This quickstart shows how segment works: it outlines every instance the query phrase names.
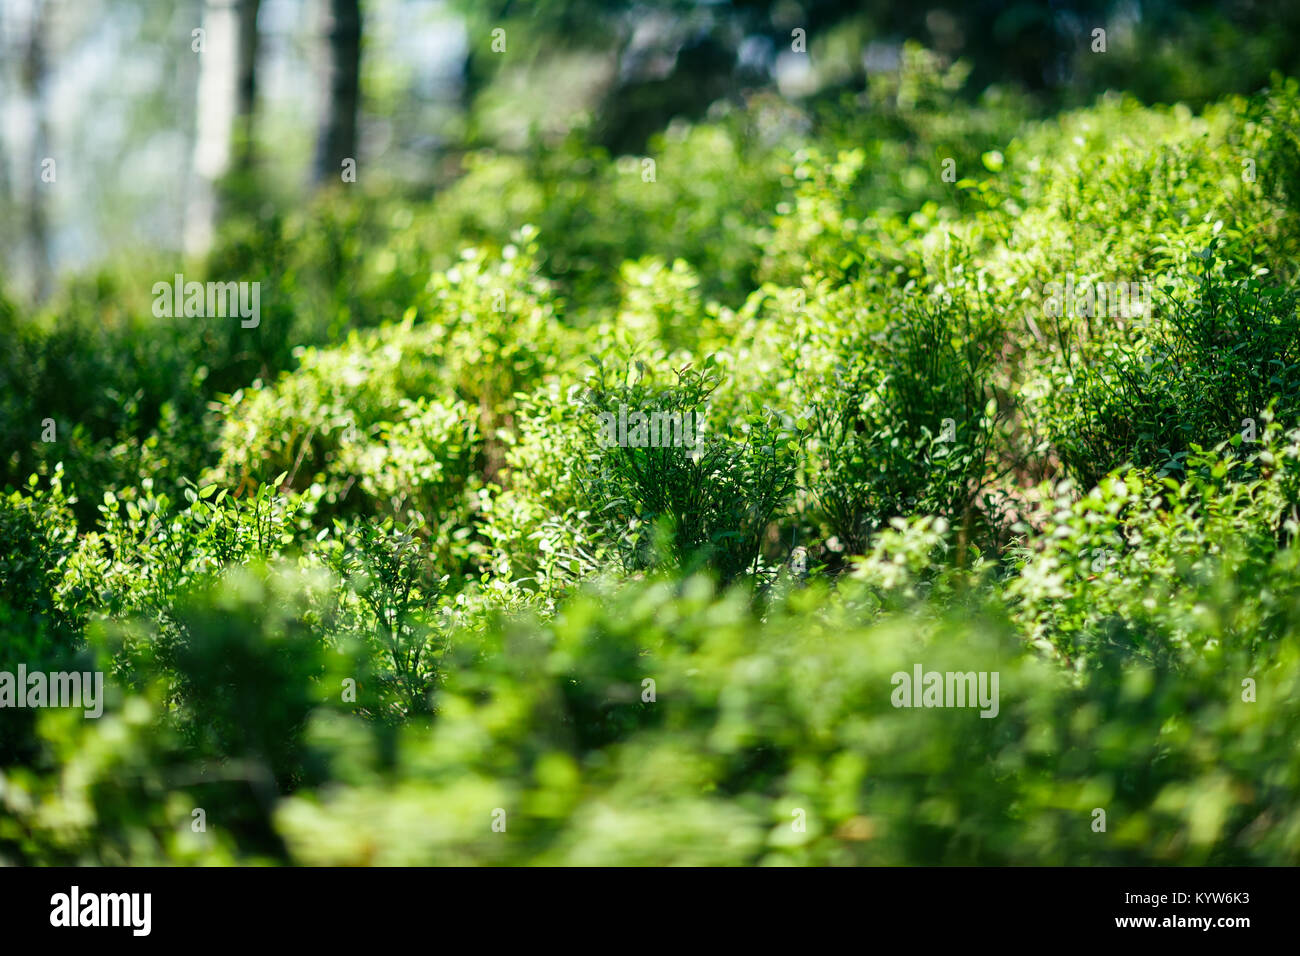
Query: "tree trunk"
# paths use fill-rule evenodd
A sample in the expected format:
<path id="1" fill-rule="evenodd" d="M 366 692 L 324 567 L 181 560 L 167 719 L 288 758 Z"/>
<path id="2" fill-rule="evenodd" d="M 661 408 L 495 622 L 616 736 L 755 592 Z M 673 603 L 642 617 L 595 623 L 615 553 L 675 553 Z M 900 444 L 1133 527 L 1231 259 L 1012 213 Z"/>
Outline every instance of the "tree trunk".
<path id="1" fill-rule="evenodd" d="M 251 167 L 258 39 L 256 22 L 261 0 L 206 0 L 202 22 L 204 48 L 199 55 L 199 70 L 196 101 L 196 133 L 192 164 L 194 181 L 186 217 L 184 244 L 188 253 L 199 254 L 210 246 L 221 212 L 221 181 L 235 168 L 246 171 Z"/>
<path id="2" fill-rule="evenodd" d="M 252 167 L 253 157 L 255 101 L 256 97 L 256 66 L 259 41 L 257 21 L 261 0 L 238 0 L 238 43 L 236 93 L 236 168 L 246 172 Z"/>
<path id="3" fill-rule="evenodd" d="M 52 265 L 49 247 L 46 205 L 46 191 L 57 187 L 57 162 L 52 168 L 53 181 L 45 181 L 45 159 L 50 158 L 46 99 L 48 72 L 46 52 L 46 33 L 49 28 L 49 7 L 43 0 L 34 0 L 28 40 L 24 54 L 22 71 L 23 91 L 32 109 L 33 125 L 31 138 L 29 191 L 27 195 L 27 226 L 30 251 L 33 297 L 39 303 L 49 295 L 52 278 Z"/>
<path id="4" fill-rule="evenodd" d="M 10 176 L 9 159 L 6 153 L 4 138 L 0 136 L 0 215 L 4 216 L 5 223 L 15 221 L 11 208 L 16 201 Z M 8 87 L 6 71 L 0 68 L 0 108 L 7 109 L 12 107 L 11 92 Z M 5 29 L 4 19 L 0 17 L 0 62 L 5 62 L 10 55 L 11 45 L 10 39 Z M 7 241 L 6 230 L 0 230 L 0 241 Z"/>
<path id="5" fill-rule="evenodd" d="M 357 118 L 359 103 L 359 76 L 362 23 L 358 0 L 328 0 L 329 7 L 325 24 L 326 48 L 324 72 L 325 95 L 313 169 L 313 184 L 320 185 L 340 176 L 344 159 L 356 159 L 357 131 Z"/>

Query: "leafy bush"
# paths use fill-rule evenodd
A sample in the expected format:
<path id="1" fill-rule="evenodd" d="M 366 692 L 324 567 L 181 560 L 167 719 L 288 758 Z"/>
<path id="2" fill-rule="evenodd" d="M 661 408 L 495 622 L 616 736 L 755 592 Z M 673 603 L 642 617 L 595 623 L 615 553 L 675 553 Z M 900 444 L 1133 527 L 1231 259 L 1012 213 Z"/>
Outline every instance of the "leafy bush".
<path id="1" fill-rule="evenodd" d="M 587 428 L 588 468 L 579 479 L 589 507 L 616 542 L 625 568 L 632 570 L 666 564 L 689 574 L 707 565 L 725 582 L 759 570 L 764 532 L 793 489 L 798 435 L 770 413 L 756 414 L 735 426 L 724 424 L 715 432 L 708 422 L 707 401 L 719 382 L 708 359 L 701 370 L 676 369 L 674 384 L 657 387 L 645 381 L 643 365 L 632 381 L 611 380 L 602 363 L 589 381 Z"/>
<path id="2" fill-rule="evenodd" d="M 982 328 L 968 301 L 951 297 L 932 302 L 912 298 L 904 302 L 887 332 L 852 336 L 838 345 L 842 359 L 814 393 L 812 434 L 820 463 L 809 488 L 826 528 L 850 554 L 862 553 L 871 537 L 894 517 L 922 514 L 942 515 L 964 527 L 973 521 L 972 507 L 986 476 L 998 407 L 987 381 L 993 364 L 997 329 Z"/>
<path id="3" fill-rule="evenodd" d="M 49 310 L 31 316 L 0 300 L 3 493 L 0 497 L 0 668 L 100 668 L 109 678 L 102 719 L 59 708 L 7 711 L 0 738 L 0 862 L 51 864 L 1294 864 L 1300 861 L 1296 727 L 1300 697 L 1300 385 L 1296 371 L 1295 82 L 1204 108 L 1149 107 L 1119 93 L 1045 120 L 1009 93 L 956 106 L 965 68 L 909 47 L 897 72 L 872 75 L 862 98 L 788 106 L 760 96 L 652 140 L 649 156 L 610 158 L 578 133 L 560 148 L 466 157 L 467 175 L 428 202 L 384 192 L 321 196 L 303 211 L 236 221 L 200 272 L 264 277 L 263 329 L 148 320 L 153 262 L 70 283 Z M 1050 285 L 1069 276 L 1081 283 L 1140 280 L 1160 290 L 1156 316 L 1071 315 L 1044 307 Z M 996 708 L 895 706 L 896 675 L 927 671 L 998 675 Z"/>
<path id="4" fill-rule="evenodd" d="M 1215 275 L 1208 263 L 1192 302 L 1170 296 L 1166 317 L 1130 345 L 1118 339 L 1103 340 L 1069 358 L 1066 382 L 1053 393 L 1052 439 L 1067 469 L 1086 485 L 1093 485 L 1108 472 L 1126 463 L 1157 466 L 1178 475 L 1193 444 L 1213 445 L 1237 435 L 1256 442 L 1266 408 L 1276 402 L 1275 415 L 1290 422 L 1300 415 L 1300 319 L 1295 292 L 1265 285 L 1257 279 Z"/>
<path id="5" fill-rule="evenodd" d="M 69 500 L 62 488 L 62 469 L 57 469 L 47 488 L 33 474 L 25 492 L 10 491 L 0 496 L 0 635 L 0 671 L 14 674 L 21 663 L 32 670 L 57 670 L 71 662 L 78 646 L 83 617 L 80 607 L 67 607 L 60 597 L 60 586 L 67 565 L 76 548 L 76 531 Z M 7 712 L 0 726 L 0 764 L 33 758 L 31 711 Z"/>
<path id="6" fill-rule="evenodd" d="M 394 524 L 391 519 L 377 527 L 364 523 L 354 530 L 340 529 L 342 533 L 323 549 L 324 564 L 337 576 L 332 601 L 320 613 L 332 641 L 345 647 L 351 637 L 367 649 L 374 686 L 363 713 L 392 718 L 429 712 L 438 676 L 438 657 L 446 640 L 446 622 L 440 619 L 438 599 L 447 588 L 448 577 L 431 578 L 415 528 Z"/>

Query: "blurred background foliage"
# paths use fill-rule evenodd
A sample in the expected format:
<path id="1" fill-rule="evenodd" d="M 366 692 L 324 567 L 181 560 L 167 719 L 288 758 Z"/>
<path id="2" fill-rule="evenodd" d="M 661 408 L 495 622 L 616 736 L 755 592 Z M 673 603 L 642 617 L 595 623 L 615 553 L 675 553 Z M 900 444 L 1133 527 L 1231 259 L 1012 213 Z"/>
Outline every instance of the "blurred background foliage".
<path id="1" fill-rule="evenodd" d="M 0 671 L 102 668 L 109 694 L 101 720 L 62 710 L 0 710 L 0 862 L 38 864 L 1292 864 L 1300 862 L 1300 599 L 1296 539 L 1300 524 L 1300 85 L 1293 3 L 929 3 L 251 2 L 220 4 L 88 0 L 84 21 L 50 1 L 13 0 L 0 13 L 0 234 L 6 251 L 0 301 Z M 260 282 L 261 322 L 156 316 L 151 288 L 182 271 L 186 279 Z M 1000 713 L 891 707 L 892 673 L 997 671 Z M 700 450 L 605 445 L 600 415 L 623 407 L 700 416 Z M 1150 282 L 1154 308 L 1142 316 L 1047 309 L 1050 283 Z"/>

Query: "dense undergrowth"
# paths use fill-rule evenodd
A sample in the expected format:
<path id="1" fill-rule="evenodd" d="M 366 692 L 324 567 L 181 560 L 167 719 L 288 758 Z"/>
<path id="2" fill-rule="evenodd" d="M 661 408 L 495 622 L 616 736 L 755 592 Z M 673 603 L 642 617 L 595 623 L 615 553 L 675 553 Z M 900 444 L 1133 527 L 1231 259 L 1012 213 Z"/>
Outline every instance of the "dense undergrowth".
<path id="1" fill-rule="evenodd" d="M 0 727 L 0 861 L 24 863 L 310 863 L 1275 864 L 1300 862 L 1300 517 L 1299 90 L 1293 80 L 1193 113 L 1110 95 L 1089 108 L 1038 121 L 1005 96 L 954 109 L 951 76 L 911 49 L 901 73 L 827 117 L 766 100 L 658 138 L 652 182 L 640 160 L 605 158 L 579 141 L 521 157 L 477 155 L 458 185 L 436 199 L 332 193 L 291 217 L 231 228 L 205 272 L 263 282 L 261 324 L 152 318 L 148 291 L 175 264 L 140 265 L 72 283 L 39 315 L 1 303 L 0 447 L 0 671 L 100 669 L 108 675 L 105 714 L 5 709 Z M 999 674 L 998 711 L 894 706 L 892 676 L 924 670 Z M 1118 310 L 1080 289 L 1143 289 Z"/>

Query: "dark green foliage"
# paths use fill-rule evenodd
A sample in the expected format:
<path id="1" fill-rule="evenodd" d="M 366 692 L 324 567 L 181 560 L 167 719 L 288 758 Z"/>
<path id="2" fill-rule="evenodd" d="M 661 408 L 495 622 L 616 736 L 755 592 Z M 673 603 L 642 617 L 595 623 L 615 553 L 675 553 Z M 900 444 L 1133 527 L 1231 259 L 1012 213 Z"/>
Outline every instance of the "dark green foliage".
<path id="1" fill-rule="evenodd" d="M 78 607 L 65 605 L 60 592 L 65 566 L 76 548 L 75 522 L 70 510 L 71 500 L 64 494 L 60 469 L 46 488 L 33 475 L 26 494 L 14 490 L 0 496 L 0 670 L 15 674 L 20 663 L 32 670 L 60 670 L 74 665 L 82 618 Z M 6 710 L 0 725 L 0 765 L 31 759 L 37 754 L 32 735 L 34 712 Z"/>
<path id="2" fill-rule="evenodd" d="M 395 525 L 391 519 L 380 525 L 362 524 L 350 530 L 338 524 L 339 535 L 322 549 L 326 566 L 338 576 L 333 599 L 324 620 L 337 640 L 355 636 L 369 648 L 375 689 L 366 696 L 364 713 L 397 717 L 429 713 L 438 676 L 438 657 L 445 639 L 443 622 L 437 619 L 438 599 L 447 586 L 447 577 L 432 578 L 417 528 Z"/>
<path id="3" fill-rule="evenodd" d="M 1157 466 L 1181 475 L 1185 459 L 1194 444 L 1208 446 L 1237 437 L 1255 441 L 1270 404 L 1277 419 L 1294 423 L 1300 415 L 1300 299 L 1294 291 L 1267 285 L 1253 277 L 1234 277 L 1213 271 L 1209 259 L 1189 299 L 1170 295 L 1163 304 L 1170 314 L 1137 341 L 1107 340 L 1082 348 L 1069 365 L 1070 384 L 1060 390 L 1060 406 L 1054 417 L 1052 437 L 1066 467 L 1086 485 L 1093 485 L 1112 469 L 1127 463 Z"/>
<path id="4" fill-rule="evenodd" d="M 579 479 L 590 510 L 619 540 L 619 555 L 628 571 L 666 564 L 688 574 L 707 565 L 725 582 L 758 570 L 763 533 L 793 489 L 799 435 L 769 412 L 756 414 L 735 426 L 716 429 L 708 423 L 708 399 L 719 383 L 710 358 L 701 370 L 687 368 L 675 371 L 676 382 L 659 388 L 644 381 L 645 367 L 638 362 L 636 377 L 626 384 L 609 380 L 603 364 L 589 381 L 585 415 L 589 471 Z M 642 426 L 625 427 L 630 416 L 641 416 Z M 612 434 L 615 424 L 624 434 Z"/>
<path id="5" fill-rule="evenodd" d="M 813 433 L 824 465 L 812 481 L 811 492 L 827 528 L 852 555 L 862 553 L 873 535 L 892 518 L 920 513 L 943 516 L 959 526 L 972 520 L 971 510 L 988 468 L 997 408 L 988 383 L 998 340 L 973 317 L 970 304 L 963 300 L 902 301 L 882 334 L 852 337 L 843 344 L 843 359 L 820 387 L 814 400 Z"/>
<path id="6" fill-rule="evenodd" d="M 205 583 L 180 599 L 175 614 L 181 637 L 164 666 L 171 664 L 177 677 L 178 721 L 187 739 L 198 753 L 228 760 L 245 758 L 269 773 L 283 789 L 299 775 L 300 735 L 313 704 L 319 699 L 318 683 L 323 671 L 321 638 L 303 618 L 296 589 L 258 575 L 239 573 L 213 586 Z"/>

